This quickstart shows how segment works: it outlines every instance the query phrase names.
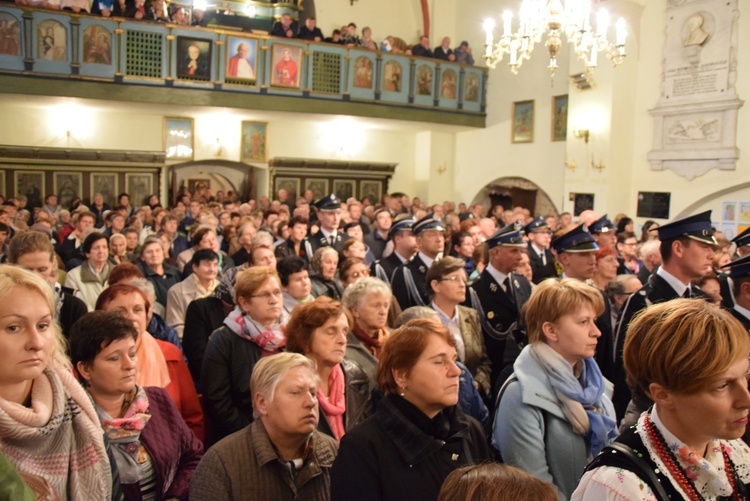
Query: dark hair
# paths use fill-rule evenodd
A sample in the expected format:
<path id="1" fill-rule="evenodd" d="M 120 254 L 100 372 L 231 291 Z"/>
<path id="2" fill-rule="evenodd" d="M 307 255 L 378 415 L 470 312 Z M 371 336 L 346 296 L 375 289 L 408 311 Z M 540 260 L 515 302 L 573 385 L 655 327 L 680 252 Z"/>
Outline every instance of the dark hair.
<path id="1" fill-rule="evenodd" d="M 4 223 L 0 223 L 0 232 L 9 233 L 10 231 L 10 227 L 6 224 Z"/>
<path id="2" fill-rule="evenodd" d="M 128 200 L 130 200 L 130 196 L 127 192 L 123 192 L 119 194 L 117 198 L 118 204 L 120 200 L 123 196 L 124 196 L 128 198 Z"/>
<path id="3" fill-rule="evenodd" d="M 193 246 L 198 246 L 207 233 L 211 232 L 215 232 L 215 230 L 209 226 L 202 226 L 197 228 L 191 237 L 191 242 Z"/>
<path id="4" fill-rule="evenodd" d="M 353 320 L 350 313 L 340 302 L 327 297 L 321 296 L 310 302 L 298 305 L 292 312 L 291 316 L 285 327 L 286 339 L 286 351 L 304 354 L 309 351 L 311 346 L 314 330 L 321 327 L 330 319 L 345 314 L 350 330 L 353 326 Z"/>
<path id="5" fill-rule="evenodd" d="M 108 241 L 107 237 L 101 233 L 97 232 L 93 232 L 88 235 L 84 241 L 82 249 L 85 256 L 91 252 L 91 249 L 96 242 L 103 239 Z"/>
<path id="6" fill-rule="evenodd" d="M 512 466 L 495 463 L 482 463 L 463 467 L 455 470 L 447 476 L 438 495 L 438 501 L 500 501 L 510 499 L 518 501 L 554 501 L 558 499 L 556 488 L 552 485 L 532 475 Z"/>
<path id="7" fill-rule="evenodd" d="M 343 229 L 345 232 L 351 228 L 359 226 L 364 232 L 364 229 L 362 223 L 358 221 L 353 221 L 345 225 Z"/>
<path id="8" fill-rule="evenodd" d="M 289 227 L 292 228 L 296 225 L 299 224 L 304 224 L 305 226 L 309 226 L 309 220 L 306 218 L 298 215 L 293 217 L 289 223 Z"/>
<path id="9" fill-rule="evenodd" d="M 617 233 L 621 233 L 624 231 L 626 226 L 633 223 L 632 219 L 626 216 L 627 217 L 623 217 L 618 221 L 617 228 Z"/>
<path id="10" fill-rule="evenodd" d="M 616 237 L 617 239 L 617 243 L 621 243 L 620 244 L 624 243 L 627 239 L 632 238 L 636 239 L 636 236 L 634 232 L 628 231 L 622 231 L 618 233 L 617 233 Z"/>
<path id="11" fill-rule="evenodd" d="M 301 258 L 297 256 L 290 256 L 278 261 L 276 266 L 282 286 L 288 286 L 290 276 L 294 274 L 308 269 L 305 261 Z"/>
<path id="12" fill-rule="evenodd" d="M 69 336 L 69 346 L 71 362 L 75 368 L 79 362 L 90 367 L 98 354 L 111 343 L 130 336 L 136 341 L 139 334 L 131 321 L 117 311 L 93 311 L 85 314 L 72 325 Z M 83 385 L 87 382 L 79 375 L 79 380 Z"/>
<path id="13" fill-rule="evenodd" d="M 201 261 L 218 261 L 219 257 L 217 253 L 210 249 L 200 249 L 194 253 L 190 262 L 190 267 L 200 266 Z"/>
<path id="14" fill-rule="evenodd" d="M 450 241 L 451 242 L 450 246 L 449 255 L 453 256 L 457 256 L 457 252 L 454 248 L 458 246 L 460 247 L 464 238 L 473 238 L 471 234 L 466 231 L 460 231 L 453 234 Z"/>
<path id="15" fill-rule="evenodd" d="M 676 241 L 681 242 L 683 246 L 689 246 L 692 240 L 687 237 L 678 237 L 678 238 L 666 240 L 661 240 L 660 245 L 660 255 L 661 253 L 663 263 L 667 263 L 671 260 L 672 256 L 672 244 Z"/>
<path id="16" fill-rule="evenodd" d="M 427 290 L 430 295 L 434 294 L 431 284 L 432 281 L 441 279 L 446 275 L 460 270 L 465 269 L 465 262 L 459 258 L 451 256 L 447 256 L 442 259 L 434 261 L 427 272 L 425 281 Z"/>
<path id="17" fill-rule="evenodd" d="M 643 242 L 649 240 L 649 231 L 650 231 L 652 227 L 656 225 L 656 222 L 652 220 L 648 220 L 643 223 L 641 237 L 640 241 Z"/>
<path id="18" fill-rule="evenodd" d="M 365 263 L 363 259 L 355 257 L 351 257 L 344 259 L 341 263 L 339 267 L 339 275 L 342 280 L 346 280 L 348 277 L 349 270 L 354 266 L 361 263 Z"/>
<path id="19" fill-rule="evenodd" d="M 131 263 L 122 263 L 115 266 L 110 272 L 108 280 L 109 284 L 112 285 L 118 284 L 126 279 L 140 278 L 144 278 L 144 275 L 138 266 Z"/>

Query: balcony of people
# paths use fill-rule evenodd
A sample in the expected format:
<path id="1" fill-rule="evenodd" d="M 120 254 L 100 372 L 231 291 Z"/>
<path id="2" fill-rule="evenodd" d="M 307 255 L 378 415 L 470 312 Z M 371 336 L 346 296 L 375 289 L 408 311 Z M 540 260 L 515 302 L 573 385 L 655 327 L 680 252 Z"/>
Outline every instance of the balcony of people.
<path id="1" fill-rule="evenodd" d="M 289 111 L 292 101 L 295 111 L 324 112 L 484 127 L 487 68 L 476 67 L 465 42 L 433 51 L 425 38 L 410 44 L 396 35 L 373 39 L 369 30 L 351 25 L 323 34 L 312 17 L 306 18 L 295 0 L 242 2 L 226 0 L 207 6 L 203 0 L 55 0 L 17 0 L 15 4 L 0 0 L 0 79 L 11 92 L 25 93 L 37 77 L 56 79 L 55 94 L 87 98 L 90 87 L 82 88 L 80 82 L 109 84 L 107 95 L 125 101 L 132 86 L 177 88 L 209 94 L 200 100 L 214 105 Z"/>

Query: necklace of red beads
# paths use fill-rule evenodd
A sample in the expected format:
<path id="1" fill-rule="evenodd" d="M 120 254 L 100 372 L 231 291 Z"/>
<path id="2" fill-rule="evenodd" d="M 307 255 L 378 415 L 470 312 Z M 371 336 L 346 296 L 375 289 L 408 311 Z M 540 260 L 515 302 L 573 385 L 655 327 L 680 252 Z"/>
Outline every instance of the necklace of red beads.
<path id="1" fill-rule="evenodd" d="M 704 497 L 700 493 L 693 482 L 679 463 L 676 457 L 660 432 L 653 423 L 648 415 L 645 416 L 644 424 L 649 438 L 660 458 L 667 468 L 671 476 L 678 484 L 689 500 L 694 501 L 703 501 Z M 721 446 L 725 470 L 729 483 L 732 489 L 732 499 L 739 501 L 743 499 L 737 488 L 736 481 L 736 475 L 734 467 L 728 455 L 724 445 Z"/>

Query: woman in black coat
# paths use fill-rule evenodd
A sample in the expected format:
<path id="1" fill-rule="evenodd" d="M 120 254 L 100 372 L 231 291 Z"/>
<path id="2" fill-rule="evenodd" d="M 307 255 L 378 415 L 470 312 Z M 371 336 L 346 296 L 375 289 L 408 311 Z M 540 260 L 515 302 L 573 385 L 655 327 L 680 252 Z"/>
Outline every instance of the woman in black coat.
<path id="1" fill-rule="evenodd" d="M 342 440 L 332 471 L 331 482 L 331 501 L 356 499 L 363 501 L 387 500 L 434 501 L 445 478 L 454 469 L 489 459 L 489 453 L 481 426 L 474 419 L 464 415 L 457 406 L 460 370 L 456 364 L 455 340 L 439 321 L 432 319 L 417 319 L 409 322 L 392 334 L 382 351 L 377 374 L 378 383 L 385 396 L 374 415 L 347 433 Z"/>

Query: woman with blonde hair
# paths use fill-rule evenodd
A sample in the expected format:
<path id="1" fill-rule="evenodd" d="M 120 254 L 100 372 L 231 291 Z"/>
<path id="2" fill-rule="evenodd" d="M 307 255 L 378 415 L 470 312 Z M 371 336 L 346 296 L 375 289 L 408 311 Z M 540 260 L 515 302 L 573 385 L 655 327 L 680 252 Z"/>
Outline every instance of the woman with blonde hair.
<path id="1" fill-rule="evenodd" d="M 750 337 L 739 321 L 729 313 L 701 300 L 691 299 L 675 299 L 648 307 L 630 324 L 624 348 L 624 362 L 628 385 L 635 394 L 650 398 L 654 403 L 652 408 L 642 413 L 636 425 L 628 428 L 588 468 L 572 498 L 578 500 L 616 499 L 620 500 L 705 499 L 747 499 L 750 495 L 750 449 L 740 438 L 745 433 L 750 409 L 750 393 L 748 389 L 748 357 L 750 353 Z"/>
<path id="2" fill-rule="evenodd" d="M 72 374 L 69 361 L 65 357 L 61 332 L 55 321 L 55 301 L 53 290 L 42 277 L 18 267 L 3 265 L 0 269 L 0 349 L 3 359 L 0 369 L 0 452 L 7 457 L 40 499 L 111 499 L 114 484 L 119 487 L 119 479 L 113 483 L 113 474 L 96 412 L 88 396 Z"/>
<path id="3" fill-rule="evenodd" d="M 615 414 L 611 399 L 605 394 L 606 382 L 593 356 L 601 333 L 594 323 L 604 310 L 603 298 L 599 291 L 583 282 L 572 279 L 547 279 L 537 286 L 525 306 L 529 343 L 522 351 L 513 365 L 514 371 L 500 392 L 493 430 L 493 440 L 505 463 L 519 468 L 557 487 L 560 499 L 568 499 L 575 488 L 585 466 L 616 436 Z"/>

